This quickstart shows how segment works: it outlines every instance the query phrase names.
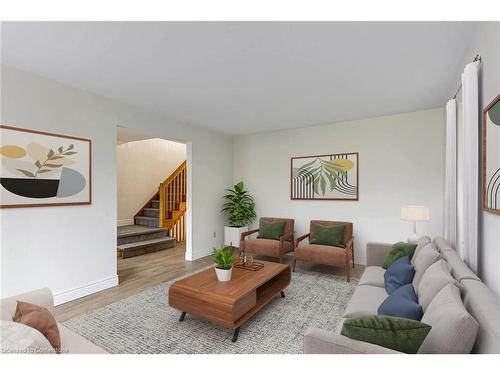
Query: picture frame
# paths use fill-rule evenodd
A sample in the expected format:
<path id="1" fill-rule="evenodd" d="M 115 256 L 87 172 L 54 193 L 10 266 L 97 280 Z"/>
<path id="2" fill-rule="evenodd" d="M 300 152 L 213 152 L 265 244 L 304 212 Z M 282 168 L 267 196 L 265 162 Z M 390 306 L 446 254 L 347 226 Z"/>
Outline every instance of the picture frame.
<path id="1" fill-rule="evenodd" d="M 77 205 L 88 205 L 92 203 L 92 145 L 90 139 L 0 124 L 0 154 L 1 158 L 0 181 L 0 208 L 20 208 Z"/>
<path id="2" fill-rule="evenodd" d="M 500 215 L 500 93 L 483 109 L 482 124 L 482 174 L 483 196 L 483 210 L 495 214 Z"/>
<path id="3" fill-rule="evenodd" d="M 292 157 L 290 169 L 290 200 L 334 200 L 359 201 L 359 152 L 349 152 L 306 156 Z"/>

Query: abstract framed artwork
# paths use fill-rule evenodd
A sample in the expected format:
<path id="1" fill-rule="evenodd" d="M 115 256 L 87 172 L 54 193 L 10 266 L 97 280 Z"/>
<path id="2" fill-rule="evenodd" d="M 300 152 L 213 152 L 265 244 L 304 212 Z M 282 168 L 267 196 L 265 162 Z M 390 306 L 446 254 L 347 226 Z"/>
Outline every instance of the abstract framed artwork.
<path id="1" fill-rule="evenodd" d="M 351 153 L 345 153 L 321 155 L 296 157 L 291 157 L 291 200 L 358 200 L 359 184 L 359 153 L 353 152 Z"/>
<path id="2" fill-rule="evenodd" d="M 483 111 L 482 143 L 483 169 L 483 209 L 491 213 L 500 214 L 500 93 Z"/>
<path id="3" fill-rule="evenodd" d="M 0 125 L 0 155 L 1 159 L 0 182 L 0 208 L 14 208 L 44 206 L 81 205 L 91 203 L 91 140 L 87 139 L 3 125 Z"/>

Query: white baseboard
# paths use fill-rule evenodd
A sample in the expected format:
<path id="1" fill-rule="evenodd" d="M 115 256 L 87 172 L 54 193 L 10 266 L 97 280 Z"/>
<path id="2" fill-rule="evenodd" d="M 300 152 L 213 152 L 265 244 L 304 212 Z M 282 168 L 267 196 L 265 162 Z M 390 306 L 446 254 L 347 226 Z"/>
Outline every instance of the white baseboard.
<path id="1" fill-rule="evenodd" d="M 67 291 L 56 293 L 54 295 L 54 304 L 55 306 L 77 299 L 100 291 L 109 288 L 113 287 L 118 285 L 118 275 L 117 275 L 89 284 L 73 289 Z"/>
<path id="2" fill-rule="evenodd" d="M 134 224 L 134 219 L 132 218 L 128 218 L 126 219 L 121 219 L 117 220 L 117 226 L 121 226 L 132 225 Z"/>

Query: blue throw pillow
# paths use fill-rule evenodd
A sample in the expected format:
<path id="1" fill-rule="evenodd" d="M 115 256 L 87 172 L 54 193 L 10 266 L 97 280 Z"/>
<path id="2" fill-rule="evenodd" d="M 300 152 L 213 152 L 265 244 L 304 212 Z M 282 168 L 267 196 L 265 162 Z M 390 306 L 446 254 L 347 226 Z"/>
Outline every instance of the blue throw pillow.
<path id="1" fill-rule="evenodd" d="M 412 282 L 415 271 L 411 264 L 408 256 L 403 256 L 405 257 L 400 258 L 390 265 L 384 275 L 385 284 L 385 288 L 388 294 L 390 294 L 400 287 L 404 285 Z"/>
<path id="2" fill-rule="evenodd" d="M 377 313 L 380 315 L 404 318 L 421 321 L 423 314 L 422 308 L 418 303 L 416 294 L 412 284 L 410 283 L 400 287 L 387 297 L 380 306 Z"/>

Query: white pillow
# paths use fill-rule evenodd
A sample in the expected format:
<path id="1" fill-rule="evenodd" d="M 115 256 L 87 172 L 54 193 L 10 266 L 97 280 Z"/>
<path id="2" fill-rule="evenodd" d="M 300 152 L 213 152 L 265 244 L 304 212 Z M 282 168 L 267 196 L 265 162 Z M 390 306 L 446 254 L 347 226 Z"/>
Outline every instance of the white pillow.
<path id="1" fill-rule="evenodd" d="M 427 308 L 436 295 L 448 284 L 455 284 L 458 288 L 458 283 L 452 276 L 448 265 L 446 261 L 442 259 L 440 259 L 428 267 L 424 273 L 419 283 L 417 290 L 418 301 L 425 313 Z"/>
<path id="2" fill-rule="evenodd" d="M 468 313 L 464 306 L 460 296 L 460 291 L 455 285 L 449 284 L 441 290 L 431 302 L 423 315 L 422 322 L 431 325 L 432 328 L 419 349 L 418 353 L 453 354 L 467 354 L 471 352 L 475 342 L 479 326 L 478 322 Z"/>
<path id="3" fill-rule="evenodd" d="M 418 253 L 414 257 L 415 259 L 413 265 L 415 269 L 415 274 L 413 280 L 413 286 L 416 291 L 421 279 L 424 273 L 427 269 L 430 266 L 438 260 L 439 260 L 441 256 L 439 252 L 435 251 L 432 247 L 430 243 L 420 249 Z"/>
<path id="4" fill-rule="evenodd" d="M 1 326 L 1 339 L 0 341 L 1 353 L 8 354 L 6 353 L 17 354 L 21 353 L 30 354 L 55 354 L 55 351 L 46 337 L 39 331 L 27 325 L 10 321 L 6 321 L 2 320 L 0 324 Z"/>

